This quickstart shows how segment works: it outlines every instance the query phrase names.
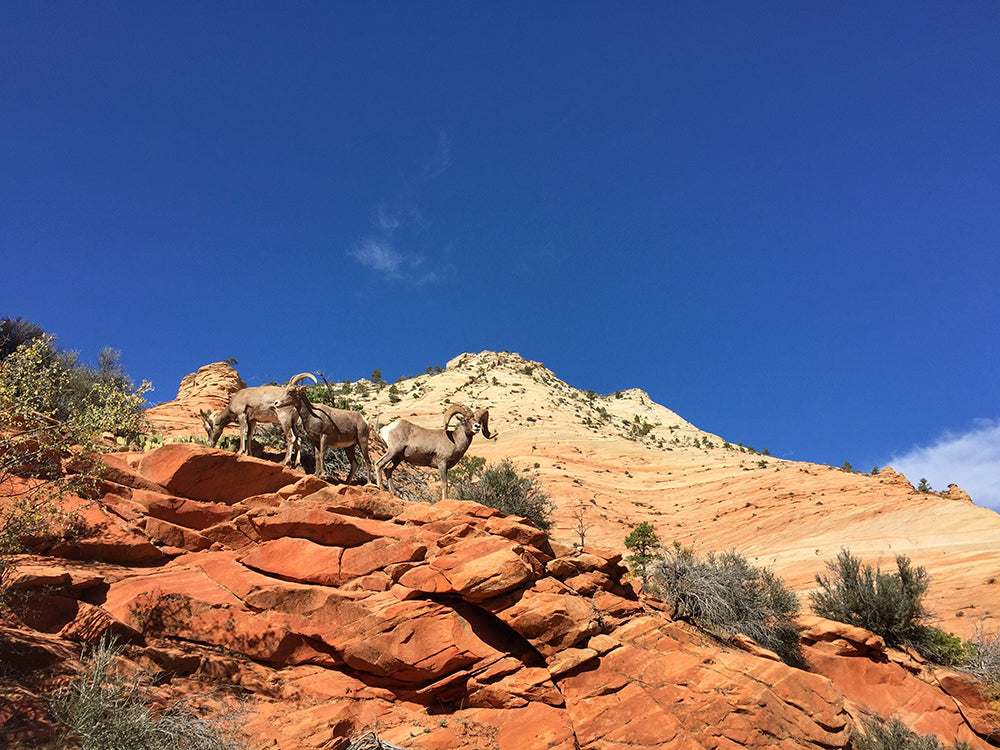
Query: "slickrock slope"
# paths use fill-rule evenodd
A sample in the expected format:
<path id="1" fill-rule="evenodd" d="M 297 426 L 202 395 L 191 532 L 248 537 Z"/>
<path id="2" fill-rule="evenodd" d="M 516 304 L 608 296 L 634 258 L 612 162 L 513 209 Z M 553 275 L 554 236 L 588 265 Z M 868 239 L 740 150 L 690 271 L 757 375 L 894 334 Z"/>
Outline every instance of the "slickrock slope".
<path id="1" fill-rule="evenodd" d="M 903 553 L 930 572 L 933 579 L 926 601 L 941 627 L 968 639 L 980 624 L 993 631 L 1000 627 L 1000 514 L 973 504 L 957 486 L 947 493 L 918 493 L 907 479 L 887 468 L 875 476 L 751 453 L 734 445 L 748 436 L 717 436 L 702 431 L 635 388 L 604 396 L 570 387 L 541 364 L 512 353 L 485 352 L 456 356 L 444 370 L 376 388 L 366 380 L 337 392 L 361 405 L 370 422 L 386 424 L 398 415 L 436 429 L 449 402 L 489 407 L 494 442 L 476 436 L 468 453 L 495 461 L 506 458 L 536 474 L 557 505 L 550 537 L 566 546 L 578 542 L 581 513 L 587 543 L 624 553 L 623 540 L 636 524 L 648 520 L 667 545 L 674 540 L 704 552 L 736 548 L 756 563 L 770 567 L 792 588 L 804 593 L 815 587 L 814 579 L 844 546 L 866 562 L 894 570 L 894 556 Z M 213 396 L 220 405 L 238 377 L 230 366 L 217 362 L 184 379 L 199 397 L 193 399 L 184 388 L 169 408 L 192 414 L 186 430 L 178 420 L 162 432 L 204 436 L 196 406 Z"/>
<path id="2" fill-rule="evenodd" d="M 972 504 L 967 494 L 955 486 L 949 493 L 918 493 L 907 479 L 887 468 L 875 476 L 750 453 L 725 443 L 752 442 L 752 436 L 716 436 L 703 432 L 636 389 L 603 396 L 569 387 L 541 364 L 510 353 L 483 352 L 455 357 L 443 372 L 397 383 L 398 403 L 391 403 L 386 388 L 364 403 L 367 415 L 378 415 L 382 424 L 400 415 L 429 426 L 437 426 L 446 400 L 490 407 L 490 428 L 499 435 L 495 442 L 476 437 L 468 453 L 494 461 L 509 457 L 519 467 L 537 470 L 541 482 L 558 504 L 551 536 L 563 544 L 578 542 L 579 514 L 582 508 L 587 543 L 624 552 L 623 540 L 636 524 L 648 520 L 667 545 L 674 540 L 702 551 L 737 549 L 759 564 L 770 567 L 792 588 L 804 593 L 815 587 L 814 577 L 845 547 L 868 563 L 894 570 L 896 554 L 905 554 L 931 573 L 933 580 L 926 601 L 942 628 L 968 638 L 980 624 L 993 631 L 1000 626 L 1000 514 Z"/>
<path id="3" fill-rule="evenodd" d="M 582 551 L 553 541 L 529 523 L 475 504 L 452 501 L 429 504 L 402 501 L 372 487 L 334 486 L 267 461 L 178 442 L 145 454 L 110 455 L 98 503 L 70 497 L 65 502 L 77 510 L 76 534 L 36 540 L 33 555 L 24 556 L 6 583 L 24 595 L 17 619 L 9 616 L 0 629 L 5 671 L 0 703 L 0 736 L 17 748 L 45 738 L 44 696 L 66 677 L 80 646 L 110 632 L 124 640 L 132 667 L 158 676 L 149 690 L 161 707 L 184 697 L 210 715 L 241 709 L 252 749 L 341 750 L 367 728 L 403 747 L 598 750 L 658 748 L 845 748 L 860 713 L 867 708 L 897 714 L 918 730 L 986 749 L 985 739 L 1000 723 L 969 681 L 952 672 L 931 670 L 861 630 L 809 617 L 802 621 L 808 670 L 789 667 L 751 642 L 724 644 L 659 612 L 622 585 L 620 555 L 589 546 Z"/>

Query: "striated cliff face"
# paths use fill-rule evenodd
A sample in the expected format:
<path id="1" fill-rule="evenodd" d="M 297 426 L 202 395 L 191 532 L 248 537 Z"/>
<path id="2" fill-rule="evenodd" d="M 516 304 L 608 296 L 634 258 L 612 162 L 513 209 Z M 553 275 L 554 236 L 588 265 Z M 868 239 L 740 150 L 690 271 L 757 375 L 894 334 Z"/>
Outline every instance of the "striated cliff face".
<path id="1" fill-rule="evenodd" d="M 336 486 L 259 459 L 177 442 L 146 454 L 110 455 L 99 504 L 69 497 L 64 501 L 78 512 L 79 536 L 39 540 L 7 581 L 22 601 L 0 629 L 8 674 L 0 712 L 1 736 L 24 743 L 45 737 L 45 696 L 72 668 L 80 644 L 112 632 L 126 643 L 130 668 L 158 676 L 149 692 L 159 706 L 184 698 L 209 715 L 241 709 L 251 748 L 341 749 L 368 728 L 384 739 L 407 748 L 732 748 L 846 748 L 854 724 L 865 709 L 897 714 L 917 730 L 989 748 L 983 737 L 1000 725 L 969 681 L 954 672 L 932 670 L 865 631 L 807 616 L 801 622 L 808 669 L 791 668 L 746 639 L 725 644 L 670 618 L 621 584 L 623 569 L 617 552 L 561 545 L 529 524 L 472 503 L 446 501 L 431 505 L 402 501 L 374 488 Z"/>
<path id="2" fill-rule="evenodd" d="M 557 505 L 550 534 L 471 502 L 409 503 L 373 488 L 330 484 L 268 462 L 181 442 L 148 453 L 109 455 L 99 504 L 68 496 L 65 503 L 79 512 L 79 535 L 38 541 L 7 581 L 23 604 L 0 625 L 0 650 L 9 675 L 0 682 L 0 737 L 27 747 L 46 734 L 44 698 L 71 672 L 83 644 L 113 632 L 126 642 L 130 668 L 157 676 L 149 692 L 160 707 L 184 697 L 209 716 L 240 710 L 253 748 L 340 750 L 367 728 L 406 748 L 737 748 L 844 748 L 863 711 L 896 714 L 917 731 L 986 748 L 1000 721 L 970 680 L 888 648 L 869 632 L 803 614 L 799 621 L 807 668 L 795 670 L 746 639 L 723 643 L 669 617 L 623 582 L 623 539 L 635 524 L 649 520 L 665 543 L 675 540 L 704 552 L 736 548 L 804 594 L 841 547 L 891 568 L 894 554 L 905 553 L 934 576 L 926 602 L 943 628 L 967 637 L 980 622 L 996 630 L 1000 590 L 995 578 L 1000 550 L 1000 515 L 976 506 L 957 486 L 942 494 L 917 493 L 907 479 L 887 468 L 875 477 L 749 453 L 699 429 L 634 389 L 604 396 L 571 388 L 542 365 L 505 352 L 456 356 L 445 370 L 377 388 L 367 381 L 346 388 L 374 424 L 402 416 L 435 428 L 448 402 L 489 407 L 496 440 L 474 439 L 470 453 L 535 471 Z M 148 411 L 153 433 L 203 436 L 198 410 L 221 408 L 242 382 L 230 366 L 216 362 L 185 378 L 176 400 Z"/>
<path id="3" fill-rule="evenodd" d="M 158 434 L 168 438 L 183 435 L 205 436 L 199 412 L 205 410 L 212 412 L 226 407 L 230 394 L 247 386 L 230 364 L 217 362 L 204 366 L 184 377 L 179 385 L 177 397 L 172 401 L 157 405 L 146 412 L 151 434 Z"/>

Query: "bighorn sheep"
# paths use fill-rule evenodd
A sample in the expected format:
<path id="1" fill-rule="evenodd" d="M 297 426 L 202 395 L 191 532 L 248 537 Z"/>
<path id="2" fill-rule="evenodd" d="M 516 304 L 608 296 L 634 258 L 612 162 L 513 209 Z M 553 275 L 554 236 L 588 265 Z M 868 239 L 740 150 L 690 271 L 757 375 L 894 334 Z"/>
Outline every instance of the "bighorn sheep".
<path id="1" fill-rule="evenodd" d="M 372 464 L 368 450 L 369 426 L 362 415 L 356 411 L 335 408 L 321 403 L 312 403 L 301 386 L 288 386 L 273 404 L 275 411 L 291 406 L 295 408 L 304 430 L 316 448 L 316 459 L 315 476 L 325 475 L 324 462 L 326 451 L 333 448 L 343 448 L 351 464 L 345 483 L 350 484 L 355 476 L 358 465 L 355 446 L 359 447 L 367 469 L 369 479 L 373 477 Z"/>
<path id="2" fill-rule="evenodd" d="M 426 429 L 400 418 L 380 429 L 379 433 L 387 445 L 386 453 L 375 463 L 376 477 L 379 488 L 383 488 L 383 473 L 388 485 L 389 491 L 395 493 L 391 475 L 400 462 L 405 461 L 411 465 L 437 467 L 441 481 L 442 499 L 446 499 L 448 489 L 447 470 L 457 464 L 467 450 L 474 435 L 481 430 L 486 439 L 494 439 L 488 428 L 489 410 L 484 408 L 474 412 L 465 405 L 454 405 L 444 414 L 444 430 Z M 449 431 L 449 424 L 454 417 L 460 424 L 454 431 Z"/>
<path id="3" fill-rule="evenodd" d="M 281 426 L 286 442 L 286 453 L 282 465 L 290 465 L 294 453 L 296 466 L 299 462 L 300 444 L 293 427 L 297 414 L 296 408 L 289 406 L 275 409 L 274 403 L 284 392 L 286 388 L 295 384 L 304 378 L 310 378 L 314 383 L 319 381 L 311 373 L 300 373 L 292 378 L 286 386 L 260 386 L 244 388 L 232 394 L 225 410 L 212 413 L 202 409 L 200 413 L 211 446 L 215 447 L 221 436 L 224 427 L 234 421 L 238 421 L 240 428 L 240 454 L 249 455 L 254 430 L 257 423 L 277 423 Z"/>

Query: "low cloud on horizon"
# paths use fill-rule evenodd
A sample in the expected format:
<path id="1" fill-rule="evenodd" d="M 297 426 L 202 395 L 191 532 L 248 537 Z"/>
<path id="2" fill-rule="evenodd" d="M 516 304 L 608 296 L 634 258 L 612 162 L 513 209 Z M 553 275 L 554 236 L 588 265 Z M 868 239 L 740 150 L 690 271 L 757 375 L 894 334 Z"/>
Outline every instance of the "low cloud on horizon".
<path id="1" fill-rule="evenodd" d="M 893 456 L 886 464 L 902 473 L 915 485 L 924 477 L 935 491 L 946 490 L 949 484 L 954 483 L 969 493 L 974 503 L 1000 512 L 1000 419 L 979 419 L 964 433 L 947 432 L 930 446 L 916 446 L 905 453 Z"/>

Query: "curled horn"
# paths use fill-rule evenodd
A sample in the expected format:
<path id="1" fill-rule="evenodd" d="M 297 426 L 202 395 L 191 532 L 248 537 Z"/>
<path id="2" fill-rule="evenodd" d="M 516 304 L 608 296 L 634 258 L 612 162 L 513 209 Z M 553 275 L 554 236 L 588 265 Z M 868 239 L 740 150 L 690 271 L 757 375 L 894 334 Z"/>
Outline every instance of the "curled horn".
<path id="1" fill-rule="evenodd" d="M 489 415 L 488 408 L 480 408 L 475 414 L 475 421 L 480 422 L 482 435 L 487 439 L 494 439 L 498 436 L 490 433 L 488 424 L 489 420 Z"/>
<path id="2" fill-rule="evenodd" d="M 455 415 L 460 413 L 468 419 L 472 417 L 473 415 L 470 409 L 466 406 L 459 404 L 455 404 L 446 411 L 444 417 L 444 428 L 447 430 L 451 420 Z"/>
<path id="3" fill-rule="evenodd" d="M 314 383 L 318 383 L 317 378 L 312 374 L 307 372 L 303 372 L 296 375 L 290 379 L 287 385 L 291 386 L 297 384 L 301 380 L 305 378 L 311 379 Z"/>

